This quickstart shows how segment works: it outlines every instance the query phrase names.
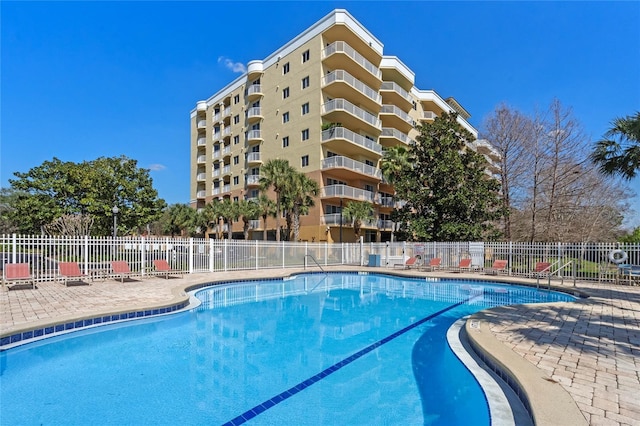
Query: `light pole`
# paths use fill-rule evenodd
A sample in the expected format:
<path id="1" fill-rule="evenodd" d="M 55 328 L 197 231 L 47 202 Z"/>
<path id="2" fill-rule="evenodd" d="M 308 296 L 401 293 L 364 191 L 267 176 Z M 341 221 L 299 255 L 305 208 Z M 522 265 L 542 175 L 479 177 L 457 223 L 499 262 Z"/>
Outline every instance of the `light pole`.
<path id="1" fill-rule="evenodd" d="M 113 235 L 114 241 L 117 236 L 117 214 L 119 213 L 119 209 L 118 207 L 114 205 L 113 209 L 112 207 L 113 219 Z"/>

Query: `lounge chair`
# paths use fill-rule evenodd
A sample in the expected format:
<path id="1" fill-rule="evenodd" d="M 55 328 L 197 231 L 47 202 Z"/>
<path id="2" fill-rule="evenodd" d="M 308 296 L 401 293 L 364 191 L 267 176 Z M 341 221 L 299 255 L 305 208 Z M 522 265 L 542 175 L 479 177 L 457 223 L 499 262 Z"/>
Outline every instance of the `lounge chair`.
<path id="1" fill-rule="evenodd" d="M 31 283 L 31 287 L 35 290 L 35 280 L 30 272 L 30 267 L 28 263 L 9 263 L 4 265 L 3 272 L 3 276 L 2 285 L 7 287 L 20 284 Z"/>
<path id="2" fill-rule="evenodd" d="M 622 265 L 619 265 L 619 272 L 616 278 L 616 284 L 623 283 L 630 285 L 635 285 L 636 281 L 640 282 L 640 265 L 633 265 L 626 264 Z"/>
<path id="3" fill-rule="evenodd" d="M 549 262 L 536 262 L 534 269 L 532 273 L 533 277 L 537 278 L 541 277 L 545 277 L 549 275 L 551 271 L 551 263 Z"/>
<path id="4" fill-rule="evenodd" d="M 129 278 L 133 274 L 127 261 L 110 261 L 111 267 L 114 276 L 119 277 L 122 284 L 125 278 Z"/>
<path id="5" fill-rule="evenodd" d="M 406 260 L 407 261 L 403 264 L 394 264 L 394 267 L 402 267 L 405 269 L 409 269 L 420 266 L 419 259 L 420 261 L 420 256 L 413 256 Z"/>
<path id="6" fill-rule="evenodd" d="M 154 273 L 160 275 L 164 274 L 166 279 L 168 279 L 170 274 L 179 274 L 182 279 L 182 271 L 178 270 L 172 269 L 166 260 L 162 259 L 153 260 L 154 268 L 155 268 Z"/>
<path id="7" fill-rule="evenodd" d="M 59 262 L 58 265 L 59 270 L 59 274 L 63 281 L 66 287 L 70 281 L 75 282 L 89 284 L 83 280 L 90 278 L 90 276 L 81 272 L 79 266 L 77 262 Z"/>
<path id="8" fill-rule="evenodd" d="M 423 268 L 420 268 L 426 271 L 434 271 L 440 268 L 441 264 L 441 258 L 432 258 L 429 263 L 428 265 L 423 266 Z"/>
<path id="9" fill-rule="evenodd" d="M 460 259 L 458 266 L 452 268 L 454 269 L 451 272 L 459 273 L 463 271 L 471 271 L 472 265 L 471 266 L 472 260 L 471 258 Z"/>
<path id="10" fill-rule="evenodd" d="M 485 274 L 494 275 L 498 275 L 499 273 L 506 272 L 506 268 L 509 261 L 500 259 L 499 260 L 495 260 L 491 268 L 487 268 L 485 271 Z"/>

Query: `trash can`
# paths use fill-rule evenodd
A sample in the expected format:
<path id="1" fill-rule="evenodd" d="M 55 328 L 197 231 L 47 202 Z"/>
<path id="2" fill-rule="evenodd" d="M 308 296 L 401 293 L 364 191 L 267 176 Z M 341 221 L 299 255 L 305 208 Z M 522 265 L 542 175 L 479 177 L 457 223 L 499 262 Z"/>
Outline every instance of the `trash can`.
<path id="1" fill-rule="evenodd" d="M 378 254 L 370 254 L 369 257 L 369 261 L 368 266 L 371 267 L 380 267 L 381 263 L 381 256 Z"/>

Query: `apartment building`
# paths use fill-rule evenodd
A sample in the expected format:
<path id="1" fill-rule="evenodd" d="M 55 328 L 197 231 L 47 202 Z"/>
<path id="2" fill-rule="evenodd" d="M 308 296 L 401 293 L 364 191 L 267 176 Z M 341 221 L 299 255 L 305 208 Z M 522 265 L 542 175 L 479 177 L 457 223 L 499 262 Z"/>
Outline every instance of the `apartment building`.
<path id="1" fill-rule="evenodd" d="M 345 10 L 336 9 L 266 58 L 249 62 L 245 73 L 205 101 L 199 101 L 191 112 L 191 205 L 198 209 L 214 199 L 251 199 L 259 196 L 260 167 L 268 160 L 274 158 L 287 159 L 292 166 L 320 183 L 321 191 L 311 212 L 301 218 L 300 239 L 308 241 L 350 242 L 355 240 L 354 228 L 342 218 L 342 210 L 350 201 L 365 201 L 373 204 L 376 219 L 364 224 L 362 234 L 366 241 L 389 241 L 394 227 L 389 217 L 396 204 L 393 188 L 383 180 L 379 164 L 385 148 L 401 144 L 409 144 L 417 135 L 415 124 L 431 121 L 443 112 L 457 111 L 459 122 L 476 137 L 478 132 L 468 123 L 469 113 L 453 98 L 444 99 L 432 90 L 421 90 L 414 86 L 414 73 L 397 57 L 384 55 L 382 43 Z M 266 225 L 262 219 L 252 221 L 250 238 L 261 239 L 265 228 L 270 236 L 275 235 L 275 218 L 268 218 Z M 471 146 L 493 162 L 500 157 L 487 141 L 480 141 Z M 241 234 L 241 224 L 235 224 L 232 232 Z M 498 172 L 494 162 L 489 174 Z"/>

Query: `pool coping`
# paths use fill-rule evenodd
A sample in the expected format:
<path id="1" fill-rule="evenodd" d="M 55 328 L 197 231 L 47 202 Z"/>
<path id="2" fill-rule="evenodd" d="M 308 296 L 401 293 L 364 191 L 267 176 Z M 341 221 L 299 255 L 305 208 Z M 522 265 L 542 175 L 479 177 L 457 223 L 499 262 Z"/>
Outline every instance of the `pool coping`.
<path id="1" fill-rule="evenodd" d="M 520 356 L 497 339 L 490 330 L 483 318 L 487 311 L 499 308 L 490 308 L 472 315 L 467 319 L 464 329 L 473 350 L 489 367 L 513 388 L 536 424 L 558 424 L 587 425 L 586 420 L 571 396 L 561 385 L 545 375 L 543 371 Z M 225 279 L 221 278 L 214 279 L 210 276 L 204 276 L 196 282 L 185 283 L 172 289 L 173 298 L 163 303 L 150 303 L 143 305 L 134 305 L 116 310 L 108 309 L 89 315 L 70 315 L 54 321 L 47 319 L 33 322 L 4 333 L 0 334 L 0 351 L 50 337 L 54 337 L 75 330 L 128 320 L 153 317 L 191 308 L 189 293 L 205 287 L 251 281 L 278 280 L 301 274 L 324 274 L 320 271 L 291 271 L 291 273 L 274 277 Z M 477 282 L 493 282 L 531 287 L 536 287 L 536 284 L 512 277 L 491 275 L 474 277 L 438 274 L 426 278 L 451 280 L 457 278 Z M 353 268 L 327 272 L 331 273 L 373 273 L 411 278 L 424 279 L 424 275 L 415 275 L 413 270 L 398 271 Z M 578 297 L 587 297 L 586 293 L 574 288 L 551 286 L 549 290 L 572 294 Z M 110 316 L 109 322 L 104 320 Z"/>

